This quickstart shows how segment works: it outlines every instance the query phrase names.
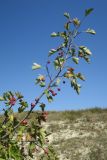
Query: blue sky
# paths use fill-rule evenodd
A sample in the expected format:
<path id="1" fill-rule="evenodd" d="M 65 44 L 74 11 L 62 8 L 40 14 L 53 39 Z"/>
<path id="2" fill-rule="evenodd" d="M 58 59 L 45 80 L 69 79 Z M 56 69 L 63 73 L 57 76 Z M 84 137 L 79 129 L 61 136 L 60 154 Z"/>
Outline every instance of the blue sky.
<path id="1" fill-rule="evenodd" d="M 66 19 L 64 18 L 63 14 L 65 11 L 70 13 L 74 17 L 82 18 L 84 14 L 84 10 L 88 8 L 93 7 L 94 11 L 86 20 L 83 25 L 83 29 L 91 28 L 95 29 L 97 33 L 95 37 L 87 34 L 86 36 L 81 36 L 77 42 L 90 48 L 93 53 L 91 60 L 91 64 L 83 63 L 78 66 L 79 70 L 85 74 L 86 80 L 82 85 L 81 94 L 78 96 L 68 84 L 64 86 L 61 85 L 61 93 L 58 93 L 53 103 L 49 104 L 46 101 L 47 109 L 54 110 L 80 109 L 93 107 L 97 106 L 102 107 L 107 107 L 107 70 L 106 72 L 107 64 L 107 50 L 106 46 L 107 40 L 107 23 L 106 19 L 107 1 L 105 0 L 102 1 L 94 0 L 34 0 L 0 0 L 0 87 L 0 94 L 8 90 L 21 91 L 29 103 L 37 96 L 42 92 L 34 85 L 34 81 L 38 73 L 31 70 L 32 63 L 35 62 L 42 64 L 45 64 L 49 50 L 57 46 L 58 42 L 50 37 L 50 34 L 54 31 L 63 31 L 63 25 Z"/>

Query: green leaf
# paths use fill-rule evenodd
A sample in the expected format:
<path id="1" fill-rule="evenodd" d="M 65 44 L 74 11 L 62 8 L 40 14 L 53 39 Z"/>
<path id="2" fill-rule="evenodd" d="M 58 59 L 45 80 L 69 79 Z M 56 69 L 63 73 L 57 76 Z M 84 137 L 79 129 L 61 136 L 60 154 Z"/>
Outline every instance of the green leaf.
<path id="1" fill-rule="evenodd" d="M 72 57 L 75 57 L 76 56 L 75 51 L 77 51 L 73 48 L 68 50 L 70 51 L 68 53 L 72 55 Z"/>
<path id="2" fill-rule="evenodd" d="M 31 142 L 30 143 L 28 147 L 29 151 L 29 155 L 32 159 L 33 157 L 33 150 L 36 148 L 35 143 Z"/>
<path id="3" fill-rule="evenodd" d="M 28 103 L 26 101 L 24 105 L 26 107 L 28 107 Z"/>
<path id="4" fill-rule="evenodd" d="M 32 70 L 40 69 L 41 67 L 42 66 L 36 63 L 33 63 Z"/>
<path id="5" fill-rule="evenodd" d="M 70 17 L 69 13 L 65 12 L 64 15 L 68 20 Z"/>
<path id="6" fill-rule="evenodd" d="M 6 100 L 8 99 L 6 93 L 3 93 L 3 97 L 5 101 Z"/>
<path id="7" fill-rule="evenodd" d="M 43 87 L 45 87 L 45 82 L 40 82 L 40 86 Z"/>
<path id="8" fill-rule="evenodd" d="M 57 52 L 57 50 L 53 49 L 52 48 L 49 52 L 48 56 L 50 56 Z"/>
<path id="9" fill-rule="evenodd" d="M 80 25 L 80 20 L 78 18 L 74 18 L 73 20 L 73 24 L 76 26 Z"/>
<path id="10" fill-rule="evenodd" d="M 88 63 L 90 63 L 90 59 L 86 56 L 84 56 L 85 61 Z"/>
<path id="11" fill-rule="evenodd" d="M 28 103 L 26 101 L 22 101 L 21 103 L 20 101 L 20 105 L 25 106 L 23 107 L 28 107 Z"/>
<path id="12" fill-rule="evenodd" d="M 90 34 L 95 35 L 96 34 L 95 30 L 88 28 L 85 32 Z"/>
<path id="13" fill-rule="evenodd" d="M 59 36 L 59 33 L 53 32 L 52 34 L 51 32 L 51 37 L 55 37 Z"/>
<path id="14" fill-rule="evenodd" d="M 57 69 L 61 67 L 62 67 L 63 64 L 65 60 L 63 57 L 58 57 L 54 60 L 54 65 L 56 70 Z"/>
<path id="15" fill-rule="evenodd" d="M 72 86 L 77 93 L 78 95 L 80 93 L 80 89 L 81 87 L 78 83 L 77 85 L 76 79 L 72 79 L 71 84 L 71 88 Z"/>
<path id="16" fill-rule="evenodd" d="M 11 144 L 9 150 L 9 152 L 11 159 L 15 159 L 20 160 L 22 159 L 21 153 L 18 145 L 14 143 L 15 144 Z"/>
<path id="17" fill-rule="evenodd" d="M 35 84 L 36 86 L 39 82 L 40 84 L 40 80 L 38 78 L 35 80 Z"/>
<path id="18" fill-rule="evenodd" d="M 26 107 L 22 106 L 18 108 L 18 112 L 20 113 L 24 111 L 26 109 L 24 108 Z"/>
<path id="19" fill-rule="evenodd" d="M 13 97 L 15 95 L 10 91 L 7 92 Z"/>
<path id="20" fill-rule="evenodd" d="M 53 100 L 52 96 L 47 96 L 48 101 L 50 104 Z"/>
<path id="21" fill-rule="evenodd" d="M 18 112 L 20 113 L 24 111 L 28 106 L 28 103 L 24 101 L 23 101 L 18 104 L 22 105 L 18 108 Z"/>
<path id="22" fill-rule="evenodd" d="M 60 32 L 60 36 L 64 38 L 64 40 L 67 36 L 67 34 L 65 30 L 64 32 Z"/>
<path id="23" fill-rule="evenodd" d="M 87 16 L 95 9 L 91 8 L 88 8 L 90 9 L 86 9 L 85 12 L 85 16 Z"/>
<path id="24" fill-rule="evenodd" d="M 66 30 L 69 30 L 70 26 L 69 23 L 66 23 L 64 26 Z"/>
<path id="25" fill-rule="evenodd" d="M 72 57 L 72 59 L 77 65 L 79 62 L 79 58 L 75 57 Z"/>
<path id="26" fill-rule="evenodd" d="M 74 79 L 72 79 L 71 83 L 71 87 L 74 87 L 76 84 L 76 80 Z"/>
<path id="27" fill-rule="evenodd" d="M 90 50 L 86 47 L 85 46 L 81 46 L 79 47 L 83 52 L 84 54 L 88 55 L 88 56 L 92 54 Z"/>
<path id="28" fill-rule="evenodd" d="M 49 90 L 47 89 L 43 92 L 45 93 L 48 98 L 49 95 Z"/>
<path id="29" fill-rule="evenodd" d="M 40 132 L 40 137 L 42 140 L 44 144 L 45 140 L 46 134 L 45 129 L 41 128 L 39 134 Z"/>
<path id="30" fill-rule="evenodd" d="M 40 106 L 43 111 L 44 111 L 44 109 L 46 105 L 43 103 L 41 103 Z"/>
<path id="31" fill-rule="evenodd" d="M 24 97 L 23 96 L 20 92 L 16 92 L 15 94 L 19 100 L 20 99 Z"/>
<path id="32" fill-rule="evenodd" d="M 4 101 L 5 99 L 2 97 L 0 97 L 0 101 Z"/>
<path id="33" fill-rule="evenodd" d="M 61 80 L 59 79 L 61 78 L 57 78 L 56 83 L 58 85 L 59 85 Z"/>
<path id="34" fill-rule="evenodd" d="M 80 95 L 80 90 L 81 86 L 78 84 L 77 83 L 76 89 L 75 89 L 78 95 L 79 93 Z"/>
<path id="35" fill-rule="evenodd" d="M 85 77 L 80 73 L 78 73 L 77 76 L 78 78 L 84 81 L 85 79 Z"/>
<path id="36" fill-rule="evenodd" d="M 4 115 L 7 117 L 9 117 L 9 110 L 5 110 Z"/>
<path id="37" fill-rule="evenodd" d="M 3 95 L 4 100 L 9 100 L 11 96 L 9 92 L 5 92 Z"/>

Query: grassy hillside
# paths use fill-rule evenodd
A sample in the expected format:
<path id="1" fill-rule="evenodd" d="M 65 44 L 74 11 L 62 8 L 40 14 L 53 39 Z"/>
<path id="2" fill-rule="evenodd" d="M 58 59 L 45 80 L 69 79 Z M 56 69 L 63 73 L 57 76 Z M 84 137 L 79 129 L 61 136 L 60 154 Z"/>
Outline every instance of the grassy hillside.
<path id="1" fill-rule="evenodd" d="M 94 108 L 94 109 L 81 110 L 77 111 L 69 111 L 57 112 L 53 111 L 49 112 L 48 120 L 47 123 L 42 124 L 46 127 L 48 131 L 52 133 L 49 137 L 49 142 L 53 145 L 59 156 L 59 160 L 107 160 L 107 109 Z M 35 121 L 36 112 L 34 112 L 30 115 L 29 120 Z M 25 112 L 21 114 L 16 115 L 20 117 L 20 118 L 24 116 Z"/>
<path id="2" fill-rule="evenodd" d="M 102 110 L 102 109 L 95 108 L 93 109 L 77 111 L 73 111 L 55 112 L 50 112 L 47 126 L 46 126 L 51 133 L 52 131 L 52 135 L 49 136 L 50 141 L 54 146 L 59 155 L 60 160 L 107 160 L 107 109 Z"/>

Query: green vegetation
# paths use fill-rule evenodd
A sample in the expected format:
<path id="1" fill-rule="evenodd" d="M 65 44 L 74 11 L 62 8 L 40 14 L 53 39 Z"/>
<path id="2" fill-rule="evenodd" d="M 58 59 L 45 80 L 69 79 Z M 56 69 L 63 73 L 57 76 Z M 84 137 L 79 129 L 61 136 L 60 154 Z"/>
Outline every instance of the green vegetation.
<path id="1" fill-rule="evenodd" d="M 78 159 L 85 160 L 107 160 L 107 109 L 96 108 L 92 108 L 92 109 L 81 110 L 77 111 L 73 111 L 55 112 L 51 112 L 49 113 L 48 126 L 48 130 L 53 134 L 51 135 L 50 136 L 50 141 L 53 145 L 57 151 L 59 156 L 60 160 L 80 160 Z"/>
<path id="2" fill-rule="evenodd" d="M 36 76 L 35 85 L 39 85 L 41 90 L 41 94 L 34 98 L 30 105 L 24 100 L 24 96 L 19 92 L 5 91 L 0 97 L 0 101 L 2 101 L 1 110 L 3 114 L 0 121 L 0 159 L 5 160 L 24 160 L 33 158 L 39 156 L 39 160 L 59 160 L 52 146 L 53 142 L 49 144 L 48 135 L 49 135 L 48 131 L 52 132 L 51 136 L 52 135 L 57 133 L 53 133 L 55 131 L 58 133 L 52 138 L 59 140 L 67 140 L 71 138 L 69 132 L 73 134 L 71 123 L 82 118 L 84 123 L 87 118 L 82 114 L 86 112 L 78 111 L 72 111 L 58 112 L 60 113 L 54 112 L 55 113 L 50 112 L 49 121 L 49 125 L 47 120 L 48 116 L 48 112 L 44 110 L 46 105 L 42 100 L 44 96 L 50 104 L 53 100 L 54 102 L 54 97 L 61 91 L 60 86 L 61 83 L 66 84 L 64 83 L 69 82 L 71 87 L 75 90 L 78 95 L 80 92 L 81 86 L 78 81 L 84 81 L 85 79 L 84 75 L 80 72 L 77 72 L 72 66 L 78 65 L 81 59 L 85 60 L 88 64 L 90 61 L 90 57 L 93 53 L 87 47 L 82 44 L 81 45 L 75 44 L 74 39 L 82 33 L 87 33 L 93 35 L 97 34 L 93 29 L 89 28 L 86 30 L 79 30 L 83 20 L 82 21 L 77 18 L 72 18 L 69 13 L 65 12 L 64 15 L 66 19 L 66 23 L 64 23 L 64 31 L 58 32 L 53 32 L 50 37 L 59 37 L 61 40 L 61 44 L 54 48 L 50 50 L 48 56 L 48 60 L 45 65 L 36 63 L 33 63 L 32 70 L 36 70 L 40 69 L 40 74 Z M 85 10 L 83 18 L 84 19 L 93 11 L 93 7 Z M 34 112 L 34 108 L 38 105 L 42 110 Z M 83 135 L 82 130 L 80 133 L 75 130 L 76 133 L 73 135 L 78 135 L 77 138 L 78 140 L 79 135 Z M 50 64 L 54 69 L 54 74 L 51 73 Z M 14 113 L 14 106 L 16 106 L 18 113 Z M 65 126 L 70 128 L 66 128 L 67 133 L 64 134 L 64 130 Z M 67 63 L 71 59 L 72 64 Z M 43 70 L 45 71 L 43 75 L 41 74 Z M 29 111 L 25 112 L 29 106 Z M 48 126 L 44 125 L 46 121 Z M 95 109 L 94 113 L 99 110 Z M 51 121 L 53 117 L 53 122 Z M 61 147 L 60 151 L 63 149 Z M 63 153 L 66 151 L 64 149 Z M 60 132 L 61 129 L 62 134 Z M 58 135 L 60 136 L 58 139 Z M 63 126 L 63 133 L 62 131 Z M 66 124 L 63 123 L 66 122 Z"/>
<path id="3" fill-rule="evenodd" d="M 94 115 L 92 114 L 100 114 L 98 115 L 103 117 L 101 118 L 106 118 L 102 116 L 104 115 L 102 114 L 106 115 L 104 114 L 107 113 L 107 108 L 104 109 L 96 107 L 94 108 L 85 109 L 77 110 L 73 110 L 57 111 L 48 111 L 48 120 L 47 120 L 48 122 L 56 120 L 55 121 L 67 120 L 71 121 L 76 120 L 76 119 L 81 117 L 82 116 L 86 116 L 87 118 L 88 120 L 88 118 L 91 119 L 91 117 L 89 117 Z M 33 111 L 29 117 L 29 120 L 34 121 L 36 120 L 37 112 L 39 111 Z M 26 115 L 26 112 L 23 112 L 19 114 L 17 113 L 14 114 L 17 116 L 21 119 L 22 117 Z"/>
<path id="4" fill-rule="evenodd" d="M 58 111 L 60 112 L 54 111 L 49 111 L 48 119 L 46 125 L 44 122 L 44 127 L 46 127 L 48 132 L 48 133 L 52 133 L 49 136 L 49 142 L 54 148 L 59 156 L 59 160 L 79 160 L 77 159 L 86 160 L 107 160 L 107 108 L 103 109 L 99 108 L 95 107 L 97 108 L 92 108 L 83 110 L 71 111 Z M 30 115 L 29 120 L 29 125 L 32 120 L 36 125 L 36 119 L 37 111 L 35 111 Z M 24 115 L 25 117 L 26 112 L 22 112 L 24 113 L 15 113 L 15 116 L 19 118 L 20 120 Z M 4 117 L 0 116 L 0 119 Z"/>

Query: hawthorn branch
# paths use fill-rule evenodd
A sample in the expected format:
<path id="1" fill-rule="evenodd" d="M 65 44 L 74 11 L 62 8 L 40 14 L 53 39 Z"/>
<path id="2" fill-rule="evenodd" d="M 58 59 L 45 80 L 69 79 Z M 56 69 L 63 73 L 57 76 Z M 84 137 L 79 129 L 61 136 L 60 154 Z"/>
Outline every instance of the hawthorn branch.
<path id="1" fill-rule="evenodd" d="M 46 68 L 48 75 L 48 76 L 50 80 L 49 84 L 47 86 L 38 98 L 38 100 L 36 102 L 35 107 L 30 109 L 29 111 L 21 121 L 20 119 L 20 122 L 13 128 L 13 132 L 17 131 L 16 130 L 24 120 L 26 120 L 32 112 L 33 110 L 39 102 L 42 97 L 44 96 L 45 92 L 45 90 L 50 88 L 51 84 L 59 77 L 60 77 L 60 75 L 64 67 L 64 66 L 69 58 L 73 57 L 71 56 L 68 57 L 68 53 L 71 46 L 73 42 L 73 38 L 71 34 L 69 37 L 68 47 L 67 48 L 66 55 L 64 61 L 64 62 L 61 66 L 59 59 L 58 60 L 60 65 L 58 66 L 60 66 L 59 69 L 58 73 L 57 73 L 53 79 L 51 78 L 49 70 L 47 65 L 46 64 Z M 1 140 L 7 137 L 9 134 L 6 134 L 0 138 Z"/>
<path id="2" fill-rule="evenodd" d="M 15 131 L 20 125 L 23 121 L 27 119 L 32 112 L 33 110 L 39 102 L 42 97 L 44 96 L 45 92 L 45 90 L 50 88 L 51 84 L 58 78 L 64 66 L 64 63 L 62 67 L 61 66 L 58 72 L 54 78 L 52 79 L 51 80 L 47 87 L 39 97 L 37 101 L 36 102 L 35 107 L 30 109 L 29 111 L 21 121 L 13 128 L 13 132 L 15 132 Z M 7 138 L 6 137 L 10 134 L 6 134 L 0 138 L 1 139 Z M 66 56 L 67 56 L 67 55 L 66 54 Z"/>

